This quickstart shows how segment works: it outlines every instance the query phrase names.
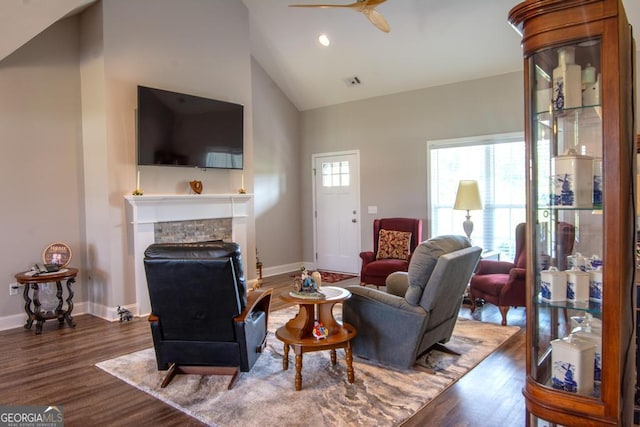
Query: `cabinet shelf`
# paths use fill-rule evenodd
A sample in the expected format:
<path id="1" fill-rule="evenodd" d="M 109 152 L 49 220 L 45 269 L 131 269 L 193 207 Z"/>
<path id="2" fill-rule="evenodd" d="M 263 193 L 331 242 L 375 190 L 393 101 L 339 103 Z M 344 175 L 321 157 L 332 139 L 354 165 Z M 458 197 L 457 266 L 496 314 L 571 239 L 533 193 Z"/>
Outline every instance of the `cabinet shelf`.
<path id="1" fill-rule="evenodd" d="M 574 120 L 578 119 L 584 123 L 582 124 L 591 124 L 589 123 L 597 124 L 597 121 L 601 120 L 602 114 L 602 106 L 599 104 L 593 105 L 570 108 L 568 108 L 561 110 L 554 110 L 539 112 L 536 113 L 537 121 L 544 124 L 552 123 L 553 119 L 557 119 Z"/>
<path id="2" fill-rule="evenodd" d="M 562 309 L 573 310 L 581 312 L 586 312 L 599 317 L 602 313 L 602 303 L 593 301 L 585 302 L 557 301 L 554 302 L 544 301 L 539 294 L 535 302 L 539 307 L 546 308 Z"/>
<path id="3" fill-rule="evenodd" d="M 555 205 L 546 205 L 544 206 L 540 206 L 537 208 L 539 211 L 552 210 L 550 211 L 582 212 L 586 212 L 590 213 L 594 215 L 602 215 L 602 207 L 594 205 L 589 207 L 578 207 Z"/>

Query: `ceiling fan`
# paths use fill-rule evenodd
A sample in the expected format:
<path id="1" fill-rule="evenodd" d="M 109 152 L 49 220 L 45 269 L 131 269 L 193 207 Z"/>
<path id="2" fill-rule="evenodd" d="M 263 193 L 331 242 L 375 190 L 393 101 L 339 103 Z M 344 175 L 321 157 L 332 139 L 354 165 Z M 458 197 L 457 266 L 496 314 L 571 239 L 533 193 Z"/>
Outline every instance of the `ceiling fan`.
<path id="1" fill-rule="evenodd" d="M 359 12 L 362 12 L 376 27 L 385 32 L 390 32 L 390 27 L 384 16 L 375 10 L 375 7 L 385 2 L 387 0 L 358 0 L 354 3 L 342 5 L 334 4 L 319 4 L 315 5 L 311 4 L 297 4 L 289 5 L 289 7 L 302 7 L 325 8 L 349 8 Z"/>

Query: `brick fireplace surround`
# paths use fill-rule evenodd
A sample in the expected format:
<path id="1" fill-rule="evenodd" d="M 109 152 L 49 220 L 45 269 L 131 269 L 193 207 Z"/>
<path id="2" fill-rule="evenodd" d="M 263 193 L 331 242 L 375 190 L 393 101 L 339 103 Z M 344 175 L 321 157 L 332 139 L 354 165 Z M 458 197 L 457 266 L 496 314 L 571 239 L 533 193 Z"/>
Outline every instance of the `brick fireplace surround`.
<path id="1" fill-rule="evenodd" d="M 133 246 L 135 265 L 135 279 L 137 314 L 142 315 L 149 314 L 151 310 L 143 262 L 144 252 L 149 245 L 157 241 L 194 241 L 220 238 L 238 243 L 242 249 L 247 247 L 247 225 L 251 195 L 247 194 L 202 194 L 198 195 L 159 195 L 125 196 L 127 203 L 127 220 L 129 224 L 129 239 Z M 231 224 L 230 240 L 228 226 L 229 220 Z M 243 265 L 245 272 L 247 266 Z"/>

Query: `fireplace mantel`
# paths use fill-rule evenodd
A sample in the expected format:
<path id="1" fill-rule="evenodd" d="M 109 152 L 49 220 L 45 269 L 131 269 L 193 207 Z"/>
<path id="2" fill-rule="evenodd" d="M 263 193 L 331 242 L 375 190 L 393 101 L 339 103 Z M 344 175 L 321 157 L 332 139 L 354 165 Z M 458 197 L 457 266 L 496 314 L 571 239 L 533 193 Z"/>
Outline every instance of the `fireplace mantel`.
<path id="1" fill-rule="evenodd" d="M 137 311 L 139 315 L 149 314 L 151 310 L 143 261 L 144 257 L 144 252 L 154 241 L 154 224 L 158 222 L 226 218 L 232 218 L 232 239 L 239 244 L 242 249 L 247 248 L 247 223 L 250 212 L 250 202 L 253 196 L 249 194 L 216 194 L 184 195 L 156 194 L 158 195 L 124 196 L 127 202 L 127 220 L 129 224 L 130 242 L 133 242 L 133 252 L 135 268 L 135 282 Z"/>

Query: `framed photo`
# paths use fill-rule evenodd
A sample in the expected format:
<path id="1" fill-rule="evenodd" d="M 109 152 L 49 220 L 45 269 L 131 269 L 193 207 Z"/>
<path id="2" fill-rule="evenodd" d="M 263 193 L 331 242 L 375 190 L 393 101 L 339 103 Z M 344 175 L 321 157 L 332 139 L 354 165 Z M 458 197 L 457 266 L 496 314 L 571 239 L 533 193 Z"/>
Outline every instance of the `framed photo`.
<path id="1" fill-rule="evenodd" d="M 58 242 L 48 245 L 43 252 L 42 257 L 44 264 L 53 264 L 57 265 L 61 268 L 66 267 L 69 263 L 72 257 L 72 252 L 69 246 L 64 243 Z"/>

